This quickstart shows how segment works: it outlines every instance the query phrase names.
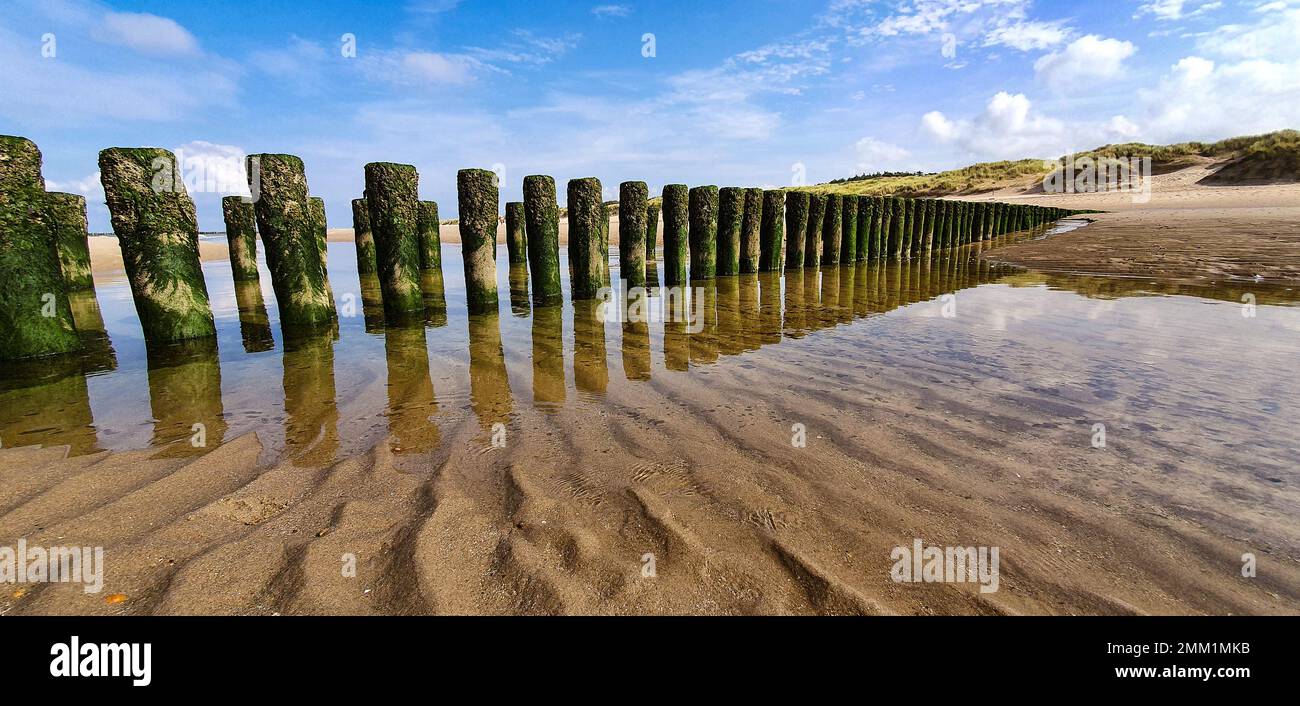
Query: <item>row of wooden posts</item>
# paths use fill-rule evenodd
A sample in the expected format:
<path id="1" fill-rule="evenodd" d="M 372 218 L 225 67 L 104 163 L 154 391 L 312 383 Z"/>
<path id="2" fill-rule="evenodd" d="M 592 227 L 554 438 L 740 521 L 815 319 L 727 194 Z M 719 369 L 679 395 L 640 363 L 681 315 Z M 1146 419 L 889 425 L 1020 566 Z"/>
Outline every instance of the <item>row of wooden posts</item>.
<path id="1" fill-rule="evenodd" d="M 664 285 L 671 287 L 714 277 L 888 258 L 902 259 L 1034 227 L 1072 213 L 1061 209 L 999 203 L 864 196 L 674 184 L 663 187 L 662 207 L 650 204 L 645 182 L 622 182 L 618 200 L 620 276 L 629 287 L 645 286 L 646 260 L 655 261 L 659 215 L 664 221 Z M 0 136 L 0 311 L 0 359 L 20 359 L 78 351 L 80 345 L 67 294 L 91 286 L 84 197 L 45 192 L 39 149 L 26 138 Z M 159 148 L 108 148 L 98 156 L 105 197 L 146 341 L 155 345 L 216 335 L 200 261 L 195 206 L 179 179 L 158 181 L 159 164 L 178 174 L 174 154 Z M 248 157 L 248 177 L 256 199 L 228 196 L 222 202 L 234 280 L 257 281 L 256 239 L 260 233 L 283 327 L 295 328 L 333 324 L 337 316 L 326 264 L 327 230 L 323 200 L 309 195 L 303 162 L 293 155 L 259 154 Z M 378 162 L 365 165 L 365 196 L 352 202 L 359 273 L 378 276 L 385 317 L 395 321 L 423 313 L 422 273 L 441 272 L 438 206 L 418 198 L 418 173 L 412 165 Z M 563 302 L 558 254 L 560 217 L 553 178 L 537 174 L 523 179 L 524 201 L 506 203 L 506 241 L 509 263 L 529 267 L 533 302 L 544 307 Z M 469 312 L 495 312 L 498 306 L 496 259 L 499 198 L 496 173 L 468 168 L 457 174 L 459 225 Z M 609 221 L 598 178 L 572 179 L 567 185 L 568 253 L 571 300 L 593 300 L 609 282 Z"/>

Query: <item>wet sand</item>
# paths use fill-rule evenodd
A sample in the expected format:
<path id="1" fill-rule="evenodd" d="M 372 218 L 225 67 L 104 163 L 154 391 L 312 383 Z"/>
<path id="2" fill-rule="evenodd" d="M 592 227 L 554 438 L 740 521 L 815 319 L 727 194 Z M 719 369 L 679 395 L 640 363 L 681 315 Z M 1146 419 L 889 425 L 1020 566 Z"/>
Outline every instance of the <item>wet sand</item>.
<path id="1" fill-rule="evenodd" d="M 112 236 L 95 236 L 88 239 L 91 261 L 92 275 L 107 276 L 125 272 L 120 246 L 117 238 Z M 222 242 L 200 239 L 199 244 L 200 261 L 226 260 L 229 256 L 228 246 Z"/>

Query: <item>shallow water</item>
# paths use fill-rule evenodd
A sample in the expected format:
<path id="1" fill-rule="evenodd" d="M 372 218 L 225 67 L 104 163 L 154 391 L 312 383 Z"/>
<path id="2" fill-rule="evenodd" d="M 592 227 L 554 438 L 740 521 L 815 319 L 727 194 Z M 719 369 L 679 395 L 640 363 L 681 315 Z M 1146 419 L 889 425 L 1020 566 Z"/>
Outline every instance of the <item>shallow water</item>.
<path id="1" fill-rule="evenodd" d="M 430 452 L 441 444 L 441 429 L 473 418 L 486 434 L 520 414 L 572 408 L 598 416 L 600 408 L 663 376 L 696 377 L 700 386 L 724 386 L 766 366 L 805 365 L 810 375 L 784 393 L 792 409 L 802 396 L 855 390 L 855 380 L 906 379 L 921 403 L 929 386 L 977 403 L 1020 405 L 1041 414 L 1043 425 L 1079 424 L 1085 440 L 1093 423 L 1104 423 L 1122 454 L 1129 431 L 1143 438 L 1128 451 L 1140 463 L 1151 448 L 1189 456 L 1260 478 L 1263 483 L 1295 485 L 1300 443 L 1292 421 L 1300 411 L 1297 376 L 1300 311 L 1294 291 L 1246 283 L 1200 288 L 1121 279 L 1038 274 L 977 259 L 993 242 L 918 261 L 721 278 L 701 288 L 705 313 L 698 333 L 679 324 L 602 322 L 594 302 L 532 310 L 527 297 L 527 274 L 507 267 L 504 246 L 498 254 L 499 316 L 467 316 L 459 247 L 443 245 L 445 284 L 425 281 L 429 312 L 424 326 L 384 327 L 373 284 L 361 286 L 351 243 L 329 243 L 329 270 L 340 313 L 338 330 L 286 340 L 280 329 L 269 276 L 263 261 L 260 285 L 236 287 L 226 261 L 203 264 L 218 329 L 218 339 L 149 352 L 145 346 L 124 275 L 97 279 L 95 296 L 74 301 L 89 351 L 78 360 L 7 366 L 0 376 L 0 440 L 6 446 L 69 444 L 73 454 L 164 446 L 166 454 L 198 454 L 236 436 L 255 430 L 266 448 L 265 459 L 319 464 L 357 453 L 389 438 L 396 453 Z"/>

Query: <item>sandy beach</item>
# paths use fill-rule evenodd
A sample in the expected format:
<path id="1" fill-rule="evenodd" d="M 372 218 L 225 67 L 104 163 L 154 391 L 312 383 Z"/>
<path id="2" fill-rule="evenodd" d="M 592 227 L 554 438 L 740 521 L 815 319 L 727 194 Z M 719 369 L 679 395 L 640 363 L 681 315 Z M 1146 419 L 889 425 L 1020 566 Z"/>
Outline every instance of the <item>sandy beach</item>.
<path id="1" fill-rule="evenodd" d="M 125 272 L 120 246 L 117 238 L 112 236 L 95 236 L 88 238 L 92 273 L 97 276 L 106 276 Z M 206 240 L 199 240 L 200 261 L 224 260 L 229 257 L 229 249 L 225 243 Z"/>

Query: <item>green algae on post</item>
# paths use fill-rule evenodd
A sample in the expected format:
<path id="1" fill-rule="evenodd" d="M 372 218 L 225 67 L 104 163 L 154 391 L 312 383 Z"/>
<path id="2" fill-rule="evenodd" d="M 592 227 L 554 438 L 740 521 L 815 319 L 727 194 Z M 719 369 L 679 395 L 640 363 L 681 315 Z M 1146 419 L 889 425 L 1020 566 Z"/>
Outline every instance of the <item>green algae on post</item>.
<path id="1" fill-rule="evenodd" d="M 353 218 L 354 240 L 357 253 L 358 275 L 375 275 L 377 268 L 374 241 L 370 226 L 368 206 L 365 198 L 351 200 Z"/>
<path id="2" fill-rule="evenodd" d="M 310 197 L 311 214 L 316 226 L 317 240 L 319 251 L 321 271 L 327 274 L 328 270 L 327 264 L 328 244 L 328 228 L 323 198 L 317 197 Z M 324 279 L 327 296 L 332 304 L 334 301 L 332 287 L 327 275 Z"/>
<path id="3" fill-rule="evenodd" d="M 827 195 L 818 193 L 811 193 L 809 199 L 809 215 L 805 232 L 804 261 L 804 267 L 816 267 L 821 260 L 823 222 L 826 209 Z"/>
<path id="4" fill-rule="evenodd" d="M 716 276 L 732 276 L 740 273 L 741 243 L 744 220 L 745 196 L 746 190 L 739 187 L 724 187 L 719 190 Z"/>
<path id="5" fill-rule="evenodd" d="M 717 241 L 719 193 L 718 187 L 708 185 L 691 188 L 688 195 L 689 207 L 689 228 L 690 274 L 691 280 L 713 279 L 716 272 Z"/>
<path id="6" fill-rule="evenodd" d="M 0 136 L 0 280 L 4 283 L 0 290 L 0 359 L 13 360 L 72 352 L 81 348 L 56 250 L 53 245 L 54 231 L 41 171 L 41 153 L 34 143 L 22 137 Z"/>
<path id="7" fill-rule="evenodd" d="M 523 185 L 526 240 L 532 288 L 532 298 L 534 303 L 540 306 L 548 306 L 561 303 L 563 299 L 558 254 L 559 218 L 554 179 L 544 175 L 531 175 L 525 177 Z"/>
<path id="8" fill-rule="evenodd" d="M 629 287 L 644 287 L 646 282 L 646 265 L 647 213 L 648 191 L 646 183 L 641 181 L 629 181 L 621 183 L 618 208 L 619 218 L 619 237 L 620 271 L 621 277 Z"/>
<path id="9" fill-rule="evenodd" d="M 423 295 L 420 285 L 420 241 L 419 232 L 420 204 L 418 196 L 418 173 L 415 166 L 383 162 L 365 164 L 365 192 L 370 214 L 370 223 L 376 249 L 377 274 L 380 282 L 385 316 L 390 324 L 398 323 L 414 314 L 422 314 L 424 309 Z"/>
<path id="10" fill-rule="evenodd" d="M 148 343 L 161 344 L 215 335 L 215 328 L 199 258 L 197 222 L 193 203 L 179 178 L 171 178 L 179 167 L 172 152 L 158 148 L 109 148 L 100 152 L 98 164 L 114 231 L 118 238 L 138 315 Z M 309 230 L 312 242 L 311 254 L 315 258 L 314 233 Z"/>
<path id="11" fill-rule="evenodd" d="M 599 178 L 590 177 L 569 180 L 567 190 L 569 251 L 572 271 L 571 300 L 588 300 L 596 298 L 604 283 L 602 260 L 603 254 L 603 229 L 608 221 L 602 201 L 602 190 Z"/>
<path id="12" fill-rule="evenodd" d="M 823 223 L 822 238 L 822 250 L 820 260 L 821 265 L 833 265 L 838 264 L 840 255 L 840 243 L 842 236 L 842 227 L 841 212 L 843 200 L 840 194 L 830 194 L 826 198 Z"/>
<path id="13" fill-rule="evenodd" d="M 744 193 L 744 213 L 742 225 L 740 251 L 740 273 L 757 273 L 761 252 L 761 233 L 763 198 L 761 188 L 747 188 Z"/>
<path id="14" fill-rule="evenodd" d="M 85 197 L 77 194 L 51 192 L 46 195 L 60 267 L 66 289 L 70 292 L 94 289 L 89 249 Z"/>
<path id="15" fill-rule="evenodd" d="M 875 200 L 871 197 L 861 195 L 858 199 L 858 215 L 856 227 L 857 242 L 856 247 L 856 257 L 855 261 L 860 262 L 866 261 L 869 257 L 872 225 L 875 211 Z"/>
<path id="16" fill-rule="evenodd" d="M 802 268 L 804 264 L 805 233 L 808 227 L 810 198 L 808 192 L 792 191 L 786 195 L 785 228 L 787 233 L 784 266 L 784 270 L 793 270 Z"/>
<path id="17" fill-rule="evenodd" d="M 468 310 L 471 314 L 496 313 L 498 308 L 496 256 L 499 198 L 496 173 L 483 169 L 461 169 L 457 174 L 459 224 Z"/>
<path id="18" fill-rule="evenodd" d="M 433 201 L 420 201 L 417 227 L 418 233 L 419 255 L 419 265 L 422 272 L 436 271 L 441 272 L 441 251 L 440 228 L 438 205 Z"/>
<path id="19" fill-rule="evenodd" d="M 282 154 L 256 154 L 248 157 L 247 164 L 259 232 L 283 327 L 311 327 L 333 322 L 335 318 L 334 301 L 329 297 L 328 274 L 321 267 L 318 237 L 312 217 L 303 164 L 299 157 Z"/>
<path id="20" fill-rule="evenodd" d="M 857 236 L 859 199 L 856 195 L 846 195 L 842 197 L 841 214 L 842 218 L 841 235 L 841 243 L 839 255 L 839 261 L 846 264 L 854 262 L 858 259 L 857 254 L 858 234 Z"/>
<path id="21" fill-rule="evenodd" d="M 664 286 L 671 287 L 688 284 L 689 199 L 687 186 L 683 184 L 668 184 L 662 190 L 662 212 L 664 224 Z"/>
<path id="22" fill-rule="evenodd" d="M 506 202 L 505 209 L 506 241 L 508 258 L 508 262 L 511 266 L 527 264 L 527 244 L 524 213 L 524 206 L 522 202 Z"/>
<path id="23" fill-rule="evenodd" d="M 223 214 L 233 278 L 236 282 L 255 281 L 259 280 L 256 256 L 256 229 L 254 205 L 251 201 L 239 196 L 227 196 L 222 199 Z"/>
<path id="24" fill-rule="evenodd" d="M 760 241 L 759 272 L 778 272 L 782 269 L 784 250 L 784 224 L 785 192 L 778 189 L 772 189 L 761 192 L 763 197 Z"/>
<path id="25" fill-rule="evenodd" d="M 646 259 L 648 263 L 653 263 L 657 258 L 657 245 L 660 211 L 661 207 L 657 204 L 649 204 L 647 207 L 647 214 Z"/>

